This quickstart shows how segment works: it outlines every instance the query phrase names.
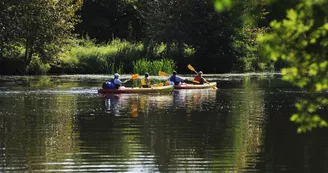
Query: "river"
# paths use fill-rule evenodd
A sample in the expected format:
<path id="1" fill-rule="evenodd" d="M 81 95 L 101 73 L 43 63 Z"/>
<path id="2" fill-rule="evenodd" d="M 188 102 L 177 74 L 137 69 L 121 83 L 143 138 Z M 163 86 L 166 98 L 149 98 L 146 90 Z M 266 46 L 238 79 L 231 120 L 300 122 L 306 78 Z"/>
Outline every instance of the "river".
<path id="1" fill-rule="evenodd" d="M 163 94 L 129 94 L 111 95 L 104 97 L 97 94 L 97 89 L 107 77 L 98 75 L 38 76 L 0 76 L 0 172 L 293 172 L 297 173 L 304 172 L 328 172 L 328 129 L 322 128 L 303 134 L 297 134 L 296 130 L 297 126 L 289 121 L 290 115 L 295 111 L 294 104 L 296 100 L 309 94 L 281 80 L 281 76 L 277 74 L 247 75 L 207 75 L 208 80 L 217 82 L 218 89 L 192 90 L 175 90 L 171 93 Z"/>

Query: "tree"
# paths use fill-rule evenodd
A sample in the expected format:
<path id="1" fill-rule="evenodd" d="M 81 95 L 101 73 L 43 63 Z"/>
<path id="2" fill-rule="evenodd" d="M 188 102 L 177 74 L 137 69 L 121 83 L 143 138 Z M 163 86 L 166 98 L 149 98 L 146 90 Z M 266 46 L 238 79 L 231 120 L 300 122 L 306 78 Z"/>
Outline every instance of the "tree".
<path id="1" fill-rule="evenodd" d="M 179 53 L 175 60 L 178 61 L 179 66 L 183 66 L 186 70 L 186 59 L 181 55 L 185 44 L 188 45 L 195 49 L 195 53 L 194 57 L 188 59 L 188 62 L 196 64 L 201 69 L 206 69 L 207 72 L 224 72 L 231 71 L 233 65 L 236 57 L 232 43 L 232 36 L 235 32 L 234 27 L 239 27 L 239 23 L 230 21 L 235 20 L 229 12 L 220 14 L 215 11 L 211 3 L 207 0 L 176 0 L 156 1 L 138 0 L 138 10 L 145 27 L 144 31 L 146 32 L 151 44 L 148 43 L 151 51 L 152 44 L 157 44 L 163 42 L 167 45 L 166 56 L 170 50 L 171 45 L 177 45 Z"/>
<path id="2" fill-rule="evenodd" d="M 17 17 L 15 16 L 19 15 L 19 13 L 18 2 L 9 0 L 4 0 L 0 2 L 0 58 L 1 58 L 6 55 L 5 54 L 15 50 L 14 47 L 15 47 L 17 42 L 16 43 L 19 34 L 18 30 L 20 30 L 19 25 L 19 21 Z"/>
<path id="3" fill-rule="evenodd" d="M 270 3 L 268 9 L 276 9 L 278 4 L 280 10 L 288 8 L 286 18 L 279 21 L 277 20 L 270 21 L 270 31 L 264 34 L 260 34 L 257 39 L 263 46 L 263 55 L 274 61 L 282 60 L 288 63 L 290 67 L 286 67 L 281 70 L 284 80 L 289 81 L 295 85 L 313 94 L 301 99 L 296 105 L 298 112 L 292 115 L 290 119 L 299 125 L 297 132 L 305 132 L 317 127 L 328 127 L 326 117 L 322 117 L 322 108 L 328 105 L 328 99 L 326 95 L 321 92 L 328 89 L 328 38 L 327 34 L 328 30 L 328 2 L 324 0 L 318 0 L 314 1 L 308 0 L 292 0 L 285 7 L 285 1 L 274 1 L 274 3 Z M 221 12 L 234 6 L 241 3 L 243 1 L 219 0 L 214 0 L 216 9 Z M 273 11 L 274 15 L 270 14 L 270 18 L 282 19 L 281 14 Z M 284 2 L 284 6 L 280 5 Z"/>
<path id="4" fill-rule="evenodd" d="M 0 35 L 1 35 L 1 45 L 9 45 L 15 43 L 25 48 L 24 62 L 27 67 L 31 61 L 33 55 L 39 55 L 43 61 L 48 61 L 61 51 L 68 39 L 72 37 L 74 26 L 78 21 L 75 12 L 79 9 L 82 4 L 82 0 L 20 0 L 12 1 L 6 0 L 1 3 L 1 11 L 3 22 L 0 22 L 0 27 L 2 24 L 5 28 Z"/>
<path id="5" fill-rule="evenodd" d="M 328 30 L 328 2 L 323 0 L 311 1 L 305 0 L 301 0 L 294 8 L 287 11 L 287 17 L 281 21 L 273 20 L 270 24 L 272 31 L 258 38 L 264 45 L 264 52 L 266 56 L 275 61 L 279 59 L 286 61 L 290 64 L 290 67 L 282 69 L 283 79 L 291 82 L 297 86 L 313 94 L 299 101 L 296 105 L 298 112 L 292 115 L 291 120 L 292 121 L 300 125 L 298 128 L 298 132 L 304 132 L 316 127 L 327 127 L 328 125 L 325 117 L 320 116 L 322 107 L 328 106 L 328 99 L 326 95 L 319 93 L 328 89 L 328 38 L 327 34 Z"/>
<path id="6" fill-rule="evenodd" d="M 116 38 L 126 39 L 132 41 L 138 41 L 142 39 L 143 35 L 141 31 L 141 24 L 135 9 L 134 8 L 135 1 L 131 0 L 85 0 L 81 9 L 77 14 L 81 15 L 82 22 L 76 25 L 76 31 L 80 36 L 85 37 L 95 38 L 99 42 L 107 42 L 113 39 L 113 37 Z"/>

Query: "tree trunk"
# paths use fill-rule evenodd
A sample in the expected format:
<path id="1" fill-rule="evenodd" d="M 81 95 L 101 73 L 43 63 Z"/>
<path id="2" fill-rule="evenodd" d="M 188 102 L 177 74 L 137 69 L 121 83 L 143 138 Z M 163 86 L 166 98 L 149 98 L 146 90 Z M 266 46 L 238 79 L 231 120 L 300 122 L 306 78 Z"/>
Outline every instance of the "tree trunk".
<path id="1" fill-rule="evenodd" d="M 169 57 L 170 45 L 171 44 L 170 41 L 166 40 L 166 57 L 164 58 L 168 58 Z"/>
<path id="2" fill-rule="evenodd" d="M 28 64 L 28 59 L 29 45 L 27 40 L 26 42 L 25 49 L 24 62 L 24 63 L 27 68 Z"/>
<path id="3" fill-rule="evenodd" d="M 28 72 L 28 67 L 31 61 L 32 56 L 33 52 L 32 50 L 32 46 L 30 45 L 33 45 L 29 43 L 29 40 L 26 41 L 25 50 L 24 60 L 25 68 L 24 73 L 27 74 Z"/>
<path id="4" fill-rule="evenodd" d="M 178 53 L 179 57 L 178 57 L 180 60 L 183 55 L 183 47 L 181 46 L 183 46 L 181 42 L 181 40 L 179 40 L 178 43 Z"/>

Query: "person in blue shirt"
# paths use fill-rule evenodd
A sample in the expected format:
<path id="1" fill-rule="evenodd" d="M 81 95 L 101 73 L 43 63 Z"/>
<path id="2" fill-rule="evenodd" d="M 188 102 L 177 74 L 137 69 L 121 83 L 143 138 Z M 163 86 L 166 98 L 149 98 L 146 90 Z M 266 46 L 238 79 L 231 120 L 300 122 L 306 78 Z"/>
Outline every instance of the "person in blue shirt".
<path id="1" fill-rule="evenodd" d="M 124 83 L 126 82 L 122 82 L 119 78 L 120 75 L 117 73 L 115 73 L 114 76 L 115 77 L 108 82 L 103 83 L 103 89 L 117 89 L 121 87 L 123 83 Z"/>
<path id="2" fill-rule="evenodd" d="M 183 83 L 184 79 L 178 76 L 177 77 L 177 72 L 175 71 L 174 70 L 172 76 L 168 79 L 170 82 L 170 84 L 175 85 L 180 85 L 181 83 L 182 81 Z"/>

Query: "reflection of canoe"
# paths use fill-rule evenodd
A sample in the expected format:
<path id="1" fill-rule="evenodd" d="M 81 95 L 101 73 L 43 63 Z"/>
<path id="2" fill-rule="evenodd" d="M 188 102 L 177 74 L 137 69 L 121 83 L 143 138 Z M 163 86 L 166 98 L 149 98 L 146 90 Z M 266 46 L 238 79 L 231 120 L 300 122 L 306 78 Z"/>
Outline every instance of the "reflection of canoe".
<path id="1" fill-rule="evenodd" d="M 154 86 L 151 88 L 137 88 L 139 87 L 133 88 L 124 87 L 117 89 L 98 89 L 98 93 L 103 94 L 110 94 L 127 93 L 160 93 L 169 92 L 173 90 L 175 88 L 172 86 Z"/>
<path id="2" fill-rule="evenodd" d="M 216 88 L 216 82 L 211 82 L 208 84 L 187 84 L 175 85 L 174 88 L 177 89 L 197 89 L 212 88 Z"/>

